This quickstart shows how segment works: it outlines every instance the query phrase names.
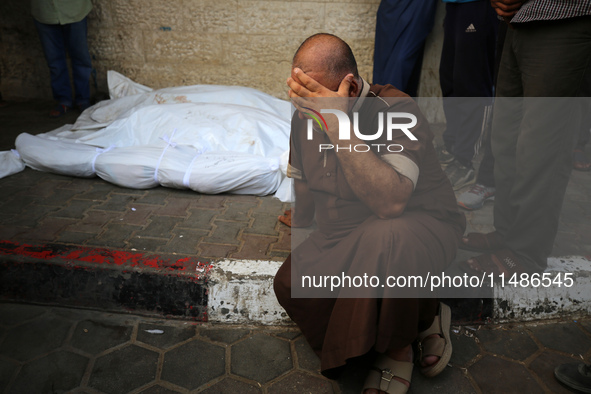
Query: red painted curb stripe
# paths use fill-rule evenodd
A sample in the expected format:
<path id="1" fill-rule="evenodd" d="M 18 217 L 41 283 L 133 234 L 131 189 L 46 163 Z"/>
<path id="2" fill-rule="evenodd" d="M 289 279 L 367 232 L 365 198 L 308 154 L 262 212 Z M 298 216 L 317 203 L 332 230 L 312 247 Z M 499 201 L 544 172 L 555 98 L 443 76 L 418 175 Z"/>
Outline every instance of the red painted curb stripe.
<path id="1" fill-rule="evenodd" d="M 139 252 L 132 252 L 99 248 L 50 244 L 39 245 L 20 244 L 12 241 L 2 240 L 0 244 L 0 255 L 11 255 L 44 260 L 60 259 L 72 264 L 77 268 L 88 268 L 88 264 L 95 264 L 104 268 L 109 265 L 127 268 L 152 269 L 163 270 L 169 273 L 187 275 L 197 280 L 206 277 L 213 265 L 208 262 L 201 262 L 191 257 L 185 257 L 177 259 L 171 258 L 165 258 L 159 255 L 149 255 Z M 79 267 L 78 263 L 86 263 Z"/>

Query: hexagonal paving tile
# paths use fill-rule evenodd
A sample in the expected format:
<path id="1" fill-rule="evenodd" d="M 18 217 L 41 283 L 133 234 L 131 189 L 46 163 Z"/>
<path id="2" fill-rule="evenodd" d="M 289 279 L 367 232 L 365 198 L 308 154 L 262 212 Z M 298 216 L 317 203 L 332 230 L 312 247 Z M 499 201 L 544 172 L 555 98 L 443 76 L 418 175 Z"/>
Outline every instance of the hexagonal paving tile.
<path id="1" fill-rule="evenodd" d="M 530 326 L 529 328 L 537 339 L 546 347 L 572 354 L 585 354 L 591 347 L 591 340 L 576 323 L 560 323 L 558 324 L 547 324 L 535 326 Z M 555 340 L 560 337 L 560 341 Z"/>
<path id="2" fill-rule="evenodd" d="M 302 336 L 295 341 L 295 349 L 298 356 L 298 363 L 300 368 L 308 370 L 316 373 L 320 372 L 320 360 L 307 342 Z"/>
<path id="3" fill-rule="evenodd" d="M 1 324 L 10 326 L 22 323 L 23 322 L 40 316 L 46 312 L 47 308 L 40 306 L 20 304 L 0 304 L 0 315 L 2 316 L 2 320 Z"/>
<path id="4" fill-rule="evenodd" d="M 483 393 L 541 393 L 543 391 L 531 374 L 524 366 L 515 362 L 507 361 L 493 356 L 487 355 L 468 368 L 468 370 Z"/>
<path id="5" fill-rule="evenodd" d="M 117 394 L 127 392 L 144 385 L 154 380 L 156 376 L 157 365 L 159 354 L 135 345 L 131 345 L 97 358 L 89 380 L 89 386 L 104 392 Z"/>
<path id="6" fill-rule="evenodd" d="M 112 347 L 125 343 L 131 339 L 132 327 L 129 326 L 113 324 L 106 321 L 99 321 L 85 320 L 77 324 L 72 339 L 72 346 L 92 354 L 97 354 Z"/>
<path id="7" fill-rule="evenodd" d="M 140 324 L 138 328 L 137 340 L 162 349 L 166 349 L 195 336 L 196 334 L 194 325 L 181 328 L 177 327 L 163 325 L 147 324 Z"/>
<path id="8" fill-rule="evenodd" d="M 89 361 L 86 357 L 76 354 L 64 351 L 57 351 L 41 358 L 24 364 L 11 388 L 11 392 L 20 393 L 52 393 L 66 391 L 70 390 L 79 386 Z"/>
<path id="9" fill-rule="evenodd" d="M 15 372 L 18 366 L 16 362 L 12 360 L 7 359 L 3 357 L 0 357 L 0 392 L 3 392 L 10 381 L 14 372 Z"/>
<path id="10" fill-rule="evenodd" d="M 300 393 L 331 394 L 334 392 L 331 382 L 325 379 L 302 372 L 294 372 L 274 383 L 269 387 L 267 393 L 272 394 Z"/>
<path id="11" fill-rule="evenodd" d="M 234 329 L 230 328 L 226 329 L 216 328 L 201 328 L 199 331 L 200 335 L 208 338 L 213 341 L 222 343 L 229 344 L 233 343 L 247 336 L 250 332 L 250 330 L 240 329 Z"/>
<path id="12" fill-rule="evenodd" d="M 497 355 L 501 355 L 509 358 L 522 361 L 532 355 L 539 350 L 537 345 L 526 332 L 519 329 L 508 329 L 503 327 L 496 329 L 482 328 L 475 333 L 486 351 Z"/>
<path id="13" fill-rule="evenodd" d="M 202 391 L 199 393 L 206 394 L 217 394 L 232 393 L 249 394 L 253 394 L 262 393 L 261 389 L 240 381 L 230 378 L 226 378 L 221 381 Z"/>
<path id="14" fill-rule="evenodd" d="M 292 369 L 293 365 L 290 350 L 289 342 L 267 335 L 258 333 L 232 346 L 231 353 L 231 372 L 235 374 L 261 383 L 265 383 Z"/>
<path id="15" fill-rule="evenodd" d="M 163 387 L 159 385 L 154 385 L 149 388 L 144 390 L 139 393 L 142 394 L 178 394 L 181 392 L 174 390 L 173 390 Z"/>
<path id="16" fill-rule="evenodd" d="M 180 346 L 165 353 L 161 379 L 191 390 L 197 388 L 215 378 L 225 374 L 225 348 L 196 339 Z"/>
<path id="17" fill-rule="evenodd" d="M 0 346 L 0 353 L 20 361 L 25 361 L 60 347 L 65 339 L 73 323 L 53 317 L 41 317 L 13 327 L 8 330 Z"/>
<path id="18" fill-rule="evenodd" d="M 447 368 L 439 375 L 433 378 L 428 378 L 420 374 L 419 369 L 415 367 L 412 379 L 410 393 L 416 393 L 458 394 L 456 393 L 467 394 L 475 394 L 477 393 L 476 389 L 472 386 L 471 382 L 459 368 Z"/>
<path id="19" fill-rule="evenodd" d="M 557 354 L 551 351 L 545 351 L 534 359 L 530 364 L 530 368 L 548 388 L 553 394 L 566 393 L 564 394 L 572 393 L 572 391 L 567 389 L 558 382 L 554 375 L 554 369 L 564 363 L 575 363 L 583 361 L 579 359 L 574 359 Z"/>
<path id="20" fill-rule="evenodd" d="M 466 366 L 471 361 L 480 353 L 480 349 L 477 344 L 475 338 L 469 335 L 473 335 L 472 331 L 462 328 L 459 334 L 453 333 L 451 335 L 452 348 L 453 350 L 450 362 L 453 365 Z"/>

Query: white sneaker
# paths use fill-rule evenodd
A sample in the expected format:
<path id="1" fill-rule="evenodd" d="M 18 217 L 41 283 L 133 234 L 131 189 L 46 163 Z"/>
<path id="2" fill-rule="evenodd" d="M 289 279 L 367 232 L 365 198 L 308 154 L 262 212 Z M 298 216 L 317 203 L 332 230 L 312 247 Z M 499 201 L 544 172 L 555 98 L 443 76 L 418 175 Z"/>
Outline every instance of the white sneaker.
<path id="1" fill-rule="evenodd" d="M 482 208 L 486 200 L 494 200 L 494 197 L 496 189 L 493 187 L 487 187 L 481 184 L 474 184 L 469 190 L 463 193 L 458 197 L 457 202 L 459 206 L 467 210 L 476 210 Z"/>

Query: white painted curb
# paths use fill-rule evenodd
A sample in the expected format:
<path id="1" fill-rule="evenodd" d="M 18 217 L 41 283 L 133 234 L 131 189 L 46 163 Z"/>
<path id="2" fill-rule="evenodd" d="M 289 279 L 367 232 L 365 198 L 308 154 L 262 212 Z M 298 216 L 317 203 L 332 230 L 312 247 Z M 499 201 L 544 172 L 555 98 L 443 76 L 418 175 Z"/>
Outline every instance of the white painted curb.
<path id="1" fill-rule="evenodd" d="M 208 321 L 215 323 L 250 324 L 257 325 L 284 325 L 293 323 L 277 301 L 273 289 L 273 279 L 282 262 L 255 260 L 224 260 L 215 263 L 208 277 Z M 513 322 L 552 319 L 568 316 L 582 317 L 591 314 L 591 261 L 581 256 L 549 258 L 547 271 L 553 279 L 557 274 L 572 273 L 573 287 L 552 285 L 548 287 L 538 286 L 502 288 L 497 284 L 494 291 L 495 299 L 493 314 L 493 322 Z"/>

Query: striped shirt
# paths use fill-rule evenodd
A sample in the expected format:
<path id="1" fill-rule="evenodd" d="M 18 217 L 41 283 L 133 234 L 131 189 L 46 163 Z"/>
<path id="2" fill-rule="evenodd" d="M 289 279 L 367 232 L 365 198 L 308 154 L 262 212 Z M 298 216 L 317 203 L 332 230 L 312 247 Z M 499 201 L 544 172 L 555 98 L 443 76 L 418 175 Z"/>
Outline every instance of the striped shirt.
<path id="1" fill-rule="evenodd" d="M 530 0 L 523 4 L 515 16 L 511 19 L 511 23 L 519 23 L 535 21 L 541 21 L 558 20 L 587 15 L 591 15 L 591 0 Z"/>

